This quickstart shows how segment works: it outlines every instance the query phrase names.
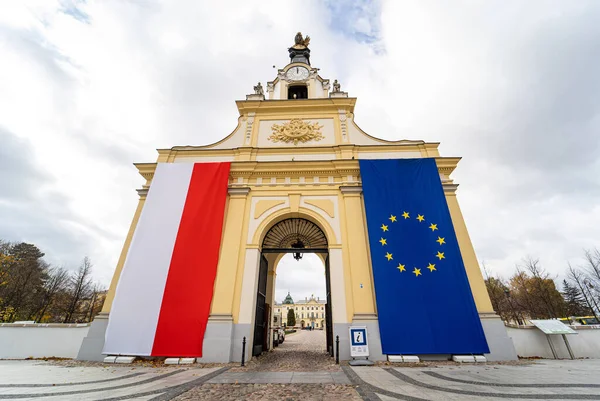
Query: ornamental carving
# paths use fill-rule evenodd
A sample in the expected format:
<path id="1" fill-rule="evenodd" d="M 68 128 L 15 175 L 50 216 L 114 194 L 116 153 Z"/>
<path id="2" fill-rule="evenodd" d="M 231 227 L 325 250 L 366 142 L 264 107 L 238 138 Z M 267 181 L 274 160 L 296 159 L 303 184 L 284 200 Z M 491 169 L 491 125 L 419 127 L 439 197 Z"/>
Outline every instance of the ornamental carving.
<path id="1" fill-rule="evenodd" d="M 317 141 L 324 139 L 324 137 L 319 129 L 324 128 L 317 123 L 304 122 L 302 119 L 295 118 L 281 125 L 277 124 L 272 124 L 272 135 L 267 138 L 273 142 L 280 142 L 289 143 L 293 142 L 296 146 L 299 142 L 304 143 L 312 140 Z"/>

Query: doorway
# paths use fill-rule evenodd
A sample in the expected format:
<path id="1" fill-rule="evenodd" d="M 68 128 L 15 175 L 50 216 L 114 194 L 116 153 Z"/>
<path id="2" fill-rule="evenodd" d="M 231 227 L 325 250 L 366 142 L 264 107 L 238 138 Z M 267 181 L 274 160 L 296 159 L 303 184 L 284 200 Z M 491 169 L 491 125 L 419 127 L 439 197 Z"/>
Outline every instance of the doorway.
<path id="1" fill-rule="evenodd" d="M 313 329 L 320 326 L 325 332 L 325 346 L 328 354 L 333 357 L 333 327 L 328 243 L 325 233 L 316 223 L 304 218 L 288 218 L 277 223 L 269 229 L 262 242 L 256 303 L 253 348 L 252 356 L 257 356 L 268 350 L 270 341 L 276 328 L 271 327 L 271 312 L 274 306 L 270 301 L 274 303 L 274 293 L 275 289 L 273 283 L 269 284 L 269 274 L 270 268 L 273 272 L 280 258 L 276 259 L 266 256 L 283 256 L 283 254 L 292 254 L 294 259 L 298 261 L 303 258 L 305 254 L 312 253 L 319 255 L 324 264 L 325 272 L 325 281 L 326 301 L 324 307 L 324 313 L 315 315 L 315 322 L 310 322 L 305 319 L 297 319 L 295 326 L 300 330 L 310 325 Z M 284 316 L 277 318 L 283 320 Z"/>

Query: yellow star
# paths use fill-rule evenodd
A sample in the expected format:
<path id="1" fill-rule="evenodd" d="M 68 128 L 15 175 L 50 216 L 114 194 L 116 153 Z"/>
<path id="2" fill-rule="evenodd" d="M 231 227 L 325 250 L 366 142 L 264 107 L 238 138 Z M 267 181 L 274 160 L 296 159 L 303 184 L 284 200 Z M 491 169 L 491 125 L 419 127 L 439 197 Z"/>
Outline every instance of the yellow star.
<path id="1" fill-rule="evenodd" d="M 404 211 L 402 215 L 405 219 L 408 219 L 409 217 L 409 213 L 405 211 Z"/>
<path id="2" fill-rule="evenodd" d="M 435 264 L 428 263 L 430 264 L 427 267 L 432 273 L 435 269 L 436 271 Z"/>
<path id="3" fill-rule="evenodd" d="M 433 223 L 428 227 L 433 231 L 438 230 L 437 225 L 438 224 L 433 224 Z"/>
<path id="4" fill-rule="evenodd" d="M 386 239 L 382 238 L 378 241 L 380 242 L 382 246 L 387 245 L 387 243 Z"/>
<path id="5" fill-rule="evenodd" d="M 396 267 L 398 268 L 400 272 L 404 272 L 406 269 L 405 270 L 405 265 L 401 264 L 400 264 Z"/>
<path id="6" fill-rule="evenodd" d="M 382 224 L 381 228 L 384 232 L 388 231 L 388 226 L 387 226 L 383 224 Z"/>
<path id="7" fill-rule="evenodd" d="M 417 221 L 418 219 L 420 223 L 421 222 L 425 220 L 424 216 L 419 214 L 417 218 Z"/>
<path id="8" fill-rule="evenodd" d="M 444 253 L 438 251 L 436 257 L 440 258 L 438 259 L 441 260 L 445 258 Z"/>
<path id="9" fill-rule="evenodd" d="M 438 240 L 437 238 L 436 243 L 437 241 L 440 245 L 445 244 L 445 238 L 441 237 L 438 236 Z"/>
<path id="10" fill-rule="evenodd" d="M 413 271 L 413 272 L 416 276 L 417 278 L 420 275 L 422 275 L 421 270 L 415 267 Z"/>
<path id="11" fill-rule="evenodd" d="M 387 252 L 385 256 L 389 262 L 391 260 L 394 258 L 392 258 L 392 254 L 388 252 L 388 254 Z"/>
<path id="12" fill-rule="evenodd" d="M 396 216 L 392 215 L 389 217 L 389 220 L 391 220 L 391 222 L 396 222 Z"/>

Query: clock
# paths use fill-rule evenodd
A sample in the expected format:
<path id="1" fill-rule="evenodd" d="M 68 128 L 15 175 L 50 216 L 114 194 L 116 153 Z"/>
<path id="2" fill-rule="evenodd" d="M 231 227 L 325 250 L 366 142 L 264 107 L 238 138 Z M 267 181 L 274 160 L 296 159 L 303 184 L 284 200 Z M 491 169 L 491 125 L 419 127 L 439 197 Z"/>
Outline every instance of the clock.
<path id="1" fill-rule="evenodd" d="M 293 81 L 299 81 L 307 79 L 309 75 L 309 70 L 306 68 L 301 66 L 297 66 L 289 69 L 286 73 L 286 78 Z"/>

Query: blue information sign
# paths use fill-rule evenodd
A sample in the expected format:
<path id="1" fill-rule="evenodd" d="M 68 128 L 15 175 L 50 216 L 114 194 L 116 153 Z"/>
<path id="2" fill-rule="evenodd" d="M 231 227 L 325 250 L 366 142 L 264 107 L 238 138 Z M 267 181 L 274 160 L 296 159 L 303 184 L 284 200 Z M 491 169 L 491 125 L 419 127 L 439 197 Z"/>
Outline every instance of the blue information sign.
<path id="1" fill-rule="evenodd" d="M 349 327 L 350 336 L 351 352 L 351 357 L 363 356 L 368 357 L 369 355 L 367 337 L 367 331 L 366 327 Z"/>

